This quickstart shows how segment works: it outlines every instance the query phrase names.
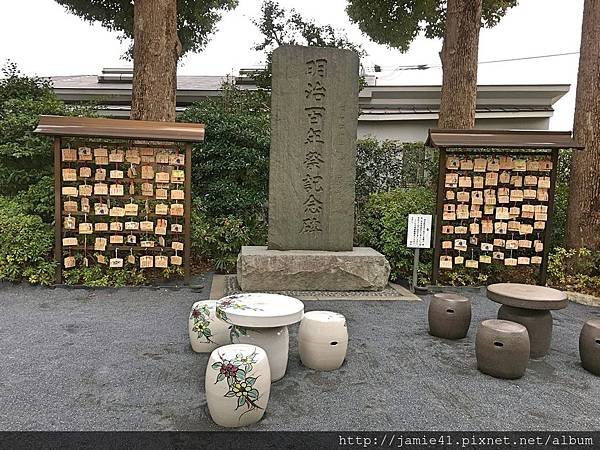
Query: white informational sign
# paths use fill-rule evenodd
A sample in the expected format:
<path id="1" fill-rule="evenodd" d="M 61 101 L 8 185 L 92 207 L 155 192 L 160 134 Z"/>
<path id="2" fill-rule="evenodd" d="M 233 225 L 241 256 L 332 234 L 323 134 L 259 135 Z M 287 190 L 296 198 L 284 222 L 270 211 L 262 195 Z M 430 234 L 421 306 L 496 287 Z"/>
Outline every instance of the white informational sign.
<path id="1" fill-rule="evenodd" d="M 432 215 L 414 214 L 409 214 L 408 221 L 407 244 L 407 248 L 431 248 L 432 217 Z"/>

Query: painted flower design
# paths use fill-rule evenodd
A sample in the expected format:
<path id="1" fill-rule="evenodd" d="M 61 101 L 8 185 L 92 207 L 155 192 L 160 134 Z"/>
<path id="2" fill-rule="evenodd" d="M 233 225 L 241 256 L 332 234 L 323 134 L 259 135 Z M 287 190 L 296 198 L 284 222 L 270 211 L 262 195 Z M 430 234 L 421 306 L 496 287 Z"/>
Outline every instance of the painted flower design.
<path id="1" fill-rule="evenodd" d="M 254 355 L 248 355 L 244 356 L 242 353 L 238 354 L 237 353 L 234 363 L 238 364 L 239 366 L 243 366 L 245 371 L 248 372 L 252 371 L 253 366 L 254 362 L 255 364 Z"/>
<path id="2" fill-rule="evenodd" d="M 203 340 L 208 343 L 214 343 L 211 339 L 213 335 L 210 326 L 210 311 L 208 305 L 198 305 L 194 306 L 190 314 L 190 320 L 193 320 L 192 330 L 198 334 L 199 340 Z"/>
<path id="3" fill-rule="evenodd" d="M 232 324 L 227 315 L 225 309 L 246 310 L 250 310 L 259 311 L 263 309 L 259 308 L 256 308 L 245 304 L 237 300 L 244 297 L 241 295 L 234 295 L 218 301 L 216 308 L 216 316 L 229 324 L 230 338 L 230 342 L 234 343 L 234 339 L 239 337 L 241 335 L 246 336 L 247 334 L 246 329 Z"/>
<path id="4" fill-rule="evenodd" d="M 252 408 L 253 404 L 253 401 L 258 399 L 258 390 L 253 388 L 256 378 L 248 377 L 242 382 L 236 383 L 231 387 L 231 391 L 224 396 L 229 397 L 235 396 L 238 398 L 237 409 L 245 404 Z M 227 395 L 231 393 L 234 395 Z"/>
<path id="5" fill-rule="evenodd" d="M 225 376 L 223 377 L 234 377 L 235 379 L 238 369 L 238 367 L 232 364 L 225 360 L 221 365 L 219 372 Z M 217 380 L 217 382 L 219 381 L 221 380 Z"/>
<path id="6" fill-rule="evenodd" d="M 245 406 L 246 410 L 240 416 L 255 409 L 264 409 L 256 403 L 260 396 L 260 392 L 253 386 L 260 375 L 250 376 L 253 371 L 253 367 L 256 362 L 256 350 L 252 354 L 246 355 L 238 353 L 232 361 L 225 359 L 219 354 L 220 360 L 213 363 L 211 367 L 218 372 L 216 378 L 215 384 L 219 383 L 226 380 L 228 386 L 228 390 L 223 397 L 237 398 L 237 402 L 235 410 Z"/>

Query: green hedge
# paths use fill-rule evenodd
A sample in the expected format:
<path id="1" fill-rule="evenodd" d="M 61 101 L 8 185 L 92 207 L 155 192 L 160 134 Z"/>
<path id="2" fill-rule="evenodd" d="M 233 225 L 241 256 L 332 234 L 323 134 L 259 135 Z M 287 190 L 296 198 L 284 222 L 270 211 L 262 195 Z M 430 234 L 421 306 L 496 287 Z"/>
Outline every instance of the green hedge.
<path id="1" fill-rule="evenodd" d="M 39 216 L 26 214 L 20 205 L 11 200 L 0 198 L 0 280 L 13 282 L 24 281 L 37 284 L 53 284 L 56 264 L 52 259 L 54 236 L 53 228 L 50 224 L 44 223 Z"/>
<path id="2" fill-rule="evenodd" d="M 21 191 L 27 190 L 29 186 L 39 181 L 43 176 L 52 175 L 53 157 L 52 138 L 34 134 L 33 131 L 37 125 L 39 116 L 43 114 L 68 115 L 77 113 L 57 98 L 52 89 L 49 81 L 36 77 L 29 77 L 21 75 L 14 63 L 7 63 L 2 70 L 4 76 L 0 80 L 0 195 L 13 195 Z"/>
<path id="3" fill-rule="evenodd" d="M 548 273 L 548 285 L 564 289 L 594 295 L 600 297 L 600 251 L 593 251 L 587 248 L 571 249 L 566 249 L 561 247 L 553 248 L 549 258 Z"/>
<path id="4" fill-rule="evenodd" d="M 192 187 L 194 202 L 192 214 L 192 250 L 194 255 L 208 259 L 218 271 L 230 272 L 235 270 L 236 259 L 242 245 L 262 245 L 266 240 L 266 229 L 268 209 L 268 181 L 270 134 L 270 116 L 268 112 L 269 101 L 265 93 L 240 90 L 226 83 L 223 97 L 198 102 L 188 108 L 179 119 L 184 122 L 202 123 L 206 125 L 205 141 L 194 146 L 192 162 Z"/>
<path id="5" fill-rule="evenodd" d="M 270 115 L 259 108 L 263 105 L 257 94 L 226 88 L 227 97 L 203 101 L 190 106 L 179 119 L 184 122 L 202 123 L 206 125 L 205 141 L 194 146 L 192 162 L 192 186 L 194 198 L 199 200 L 204 213 L 211 218 L 232 216 L 252 220 L 266 220 L 270 137 Z"/>
<path id="6" fill-rule="evenodd" d="M 202 207 L 195 204 L 192 214 L 192 250 L 195 255 L 201 255 L 206 259 L 210 260 L 215 270 L 223 272 L 234 272 L 238 254 L 244 245 L 265 245 L 267 232 L 266 224 L 262 222 L 250 222 L 250 225 L 242 219 L 233 215 L 229 216 L 210 217 L 202 211 Z"/>
<path id="7" fill-rule="evenodd" d="M 384 192 L 401 187 L 432 186 L 437 172 L 437 152 L 430 148 L 425 147 L 424 142 L 408 143 L 401 143 L 389 140 L 380 141 L 373 137 L 367 137 L 357 140 L 356 182 L 356 197 L 358 203 L 362 203 L 371 193 Z"/>
<path id="8" fill-rule="evenodd" d="M 411 188 L 400 188 L 385 192 L 372 194 L 359 210 L 357 218 L 357 233 L 356 240 L 359 245 L 372 247 L 386 256 L 391 266 L 391 280 L 397 280 L 408 279 L 412 274 L 413 250 L 406 247 L 407 227 L 408 214 L 433 214 L 435 206 L 435 196 L 432 190 L 426 187 L 413 187 Z M 422 251 L 419 269 L 420 282 L 427 282 L 431 268 L 431 262 L 432 254 L 430 250 Z"/>

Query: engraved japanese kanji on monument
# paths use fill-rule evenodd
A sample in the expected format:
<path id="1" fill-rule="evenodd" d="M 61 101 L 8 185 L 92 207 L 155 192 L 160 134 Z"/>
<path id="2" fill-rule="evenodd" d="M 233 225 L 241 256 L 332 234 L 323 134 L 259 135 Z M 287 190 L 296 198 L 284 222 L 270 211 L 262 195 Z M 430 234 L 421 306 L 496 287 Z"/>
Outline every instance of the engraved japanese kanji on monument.
<path id="1" fill-rule="evenodd" d="M 284 250 L 308 250 L 351 251 L 353 242 L 354 198 L 357 118 L 358 114 L 358 76 L 359 60 L 356 53 L 345 50 L 311 47 L 285 46 L 275 50 L 272 63 L 272 128 L 269 183 L 269 249 Z"/>

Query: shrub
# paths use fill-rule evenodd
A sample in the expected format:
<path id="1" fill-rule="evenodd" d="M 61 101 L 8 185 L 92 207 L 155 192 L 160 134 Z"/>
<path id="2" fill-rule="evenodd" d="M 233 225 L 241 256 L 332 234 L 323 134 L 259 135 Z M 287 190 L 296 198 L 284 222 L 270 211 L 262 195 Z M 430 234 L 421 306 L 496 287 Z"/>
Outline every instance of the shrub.
<path id="1" fill-rule="evenodd" d="M 400 188 L 387 192 L 372 194 L 360 209 L 357 218 L 357 244 L 372 247 L 385 255 L 391 266 L 391 280 L 411 277 L 414 250 L 406 247 L 407 222 L 409 214 L 433 214 L 435 206 L 435 195 L 431 189 L 424 187 L 415 187 L 411 188 Z M 431 250 L 421 252 L 419 274 L 422 279 L 428 278 L 431 268 Z"/>
<path id="2" fill-rule="evenodd" d="M 56 264 L 52 259 L 52 254 L 54 235 L 52 226 L 45 224 L 39 216 L 26 214 L 16 202 L 5 199 L 0 199 L 0 280 L 17 282 L 22 281 L 39 284 L 53 284 Z"/>
<path id="3" fill-rule="evenodd" d="M 262 245 L 266 240 L 266 225 L 262 222 L 245 222 L 241 218 L 233 216 L 211 217 L 204 213 L 201 208 L 195 207 L 192 213 L 192 251 L 210 260 L 217 271 L 230 272 L 235 270 L 238 253 L 243 245 Z"/>
<path id="4" fill-rule="evenodd" d="M 554 212 L 552 220 L 552 229 L 551 244 L 550 248 L 561 247 L 565 245 L 565 240 L 567 216 L 570 176 L 570 165 L 572 150 L 561 150 L 559 154 L 558 167 L 556 185 L 554 207 Z"/>
<path id="5" fill-rule="evenodd" d="M 206 134 L 205 141 L 194 146 L 192 162 L 192 188 L 194 197 L 200 200 L 203 211 L 209 218 L 225 217 L 230 216 L 244 219 L 266 221 L 268 186 L 268 164 L 270 140 L 270 125 L 269 116 L 265 108 L 268 102 L 264 94 L 237 90 L 226 84 L 224 97 L 200 102 L 190 106 L 179 119 L 184 122 L 197 122 L 206 124 Z"/>
<path id="6" fill-rule="evenodd" d="M 437 170 L 433 149 L 425 147 L 423 143 L 401 143 L 389 140 L 379 141 L 372 137 L 357 140 L 356 185 L 356 195 L 358 204 L 366 199 L 369 194 L 388 191 L 397 187 L 428 186 L 432 185 L 432 179 Z"/>
<path id="7" fill-rule="evenodd" d="M 105 265 L 93 264 L 88 267 L 77 267 L 63 271 L 64 282 L 68 285 L 80 285 L 92 287 L 107 287 L 105 286 L 119 287 L 145 284 L 147 280 L 143 270 L 134 267 L 130 267 L 126 269 L 111 268 Z"/>
<path id="8" fill-rule="evenodd" d="M 550 253 L 548 265 L 548 285 L 560 288 L 593 295 L 600 296 L 600 251 L 593 251 L 587 248 L 571 249 L 566 249 L 561 247 L 557 247 Z"/>
<path id="9" fill-rule="evenodd" d="M 531 266 L 506 267 L 500 264 L 480 264 L 478 269 L 467 268 L 463 265 L 455 265 L 452 270 L 440 270 L 439 275 L 439 284 L 443 285 L 460 286 L 478 286 L 495 283 L 507 282 L 531 284 L 537 284 L 537 271 Z"/>
<path id="10" fill-rule="evenodd" d="M 242 245 L 260 245 L 266 241 L 266 234 L 268 203 L 268 175 L 270 136 L 269 98 L 267 93 L 240 90 L 229 84 L 224 84 L 224 97 L 199 102 L 187 109 L 179 120 L 186 122 L 198 122 L 206 124 L 205 142 L 194 145 L 192 163 L 192 193 L 195 199 L 192 215 L 192 250 L 194 254 L 210 260 L 216 270 L 229 272 L 235 269 L 236 259 Z"/>
<path id="11" fill-rule="evenodd" d="M 45 223 L 52 223 L 54 219 L 54 178 L 51 176 L 43 176 L 39 181 L 29 186 L 27 190 L 22 191 L 14 198 L 28 214 L 34 214 L 40 216 Z"/>
<path id="12" fill-rule="evenodd" d="M 13 195 L 28 188 L 45 176 L 52 176 L 53 158 L 52 138 L 32 133 L 38 123 L 39 115 L 79 115 L 94 116 L 94 107 L 84 105 L 76 107 L 66 106 L 54 93 L 49 80 L 36 77 L 23 76 L 14 63 L 8 62 L 2 69 L 3 76 L 0 80 L 0 195 Z"/>
<path id="13" fill-rule="evenodd" d="M 0 80 L 0 195 L 11 195 L 26 188 L 43 176 L 52 174 L 52 167 L 53 151 L 51 138 L 33 134 L 40 114 L 50 114 L 65 115 L 68 111 L 64 104 L 55 96 L 48 81 L 35 77 L 27 77 L 20 74 L 15 64 L 9 63 L 2 70 L 4 78 Z"/>

